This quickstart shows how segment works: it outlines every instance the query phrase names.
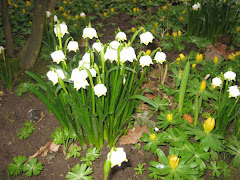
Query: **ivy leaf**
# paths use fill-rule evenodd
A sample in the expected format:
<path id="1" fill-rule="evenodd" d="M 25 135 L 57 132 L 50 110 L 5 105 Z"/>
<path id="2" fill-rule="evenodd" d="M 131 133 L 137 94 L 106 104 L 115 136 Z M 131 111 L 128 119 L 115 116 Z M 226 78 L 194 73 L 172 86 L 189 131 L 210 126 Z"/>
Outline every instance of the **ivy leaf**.
<path id="1" fill-rule="evenodd" d="M 29 162 L 24 164 L 23 168 L 23 172 L 25 172 L 25 175 L 29 177 L 31 177 L 33 175 L 39 175 L 43 168 L 42 164 L 41 162 L 37 162 L 37 158 L 33 158 L 29 160 Z"/>
<path id="2" fill-rule="evenodd" d="M 70 180 L 92 180 L 93 178 L 92 176 L 88 176 L 93 173 L 93 171 L 91 167 L 87 167 L 87 165 L 85 164 L 79 164 L 75 165 L 72 169 L 72 171 L 68 172 L 68 174 L 66 176 L 67 179 Z"/>
<path id="3" fill-rule="evenodd" d="M 13 161 L 16 163 L 9 163 L 8 166 L 8 171 L 9 175 L 15 175 L 15 176 L 19 175 L 22 171 L 23 165 L 26 160 L 27 160 L 26 156 L 19 155 L 19 156 L 13 158 Z"/>

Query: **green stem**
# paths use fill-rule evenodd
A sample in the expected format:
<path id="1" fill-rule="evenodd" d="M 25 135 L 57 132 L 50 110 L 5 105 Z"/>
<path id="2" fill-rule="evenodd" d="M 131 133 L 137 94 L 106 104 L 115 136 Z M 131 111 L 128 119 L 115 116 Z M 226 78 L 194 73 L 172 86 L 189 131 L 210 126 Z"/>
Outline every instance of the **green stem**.
<path id="1" fill-rule="evenodd" d="M 194 125 L 197 126 L 198 119 L 199 109 L 199 93 L 196 94 L 195 103 L 195 114 L 194 121 Z"/>
<path id="2" fill-rule="evenodd" d="M 235 102 L 228 114 L 228 118 L 232 113 L 232 112 L 234 109 L 240 97 L 239 95 Z"/>

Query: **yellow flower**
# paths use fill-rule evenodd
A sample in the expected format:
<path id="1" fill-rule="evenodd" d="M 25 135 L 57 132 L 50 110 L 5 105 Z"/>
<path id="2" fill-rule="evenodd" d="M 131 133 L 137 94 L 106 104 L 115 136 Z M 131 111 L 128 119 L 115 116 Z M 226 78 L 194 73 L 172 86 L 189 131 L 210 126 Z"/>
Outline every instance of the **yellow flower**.
<path id="1" fill-rule="evenodd" d="M 133 28 L 132 26 L 131 31 L 133 34 L 136 30 L 136 28 L 134 27 Z"/>
<path id="2" fill-rule="evenodd" d="M 77 26 L 77 24 L 75 22 L 74 25 L 75 29 Z"/>
<path id="3" fill-rule="evenodd" d="M 214 56 L 213 62 L 215 63 L 213 64 L 217 64 L 219 60 L 217 56 Z"/>
<path id="4" fill-rule="evenodd" d="M 149 48 L 146 52 L 146 55 L 150 55 L 151 54 L 151 50 Z"/>
<path id="5" fill-rule="evenodd" d="M 13 5 L 15 6 L 13 7 L 18 8 L 18 5 L 16 4 Z"/>
<path id="6" fill-rule="evenodd" d="M 136 3 L 136 0 L 133 0 L 134 3 Z"/>
<path id="7" fill-rule="evenodd" d="M 139 12 L 139 8 L 136 8 L 136 11 Z"/>
<path id="8" fill-rule="evenodd" d="M 152 134 L 150 134 L 150 139 L 153 141 L 157 140 L 156 139 L 156 134 L 154 133 Z"/>
<path id="9" fill-rule="evenodd" d="M 176 60 L 176 63 L 179 64 L 180 64 L 180 62 L 181 58 L 179 56 Z"/>
<path id="10" fill-rule="evenodd" d="M 70 1 L 68 1 L 68 4 L 72 4 L 72 2 Z"/>
<path id="11" fill-rule="evenodd" d="M 238 27 L 237 27 L 236 31 L 239 32 L 240 32 L 240 26 Z"/>
<path id="12" fill-rule="evenodd" d="M 215 125 L 215 119 L 211 117 L 209 117 L 204 123 L 203 125 L 204 129 L 205 132 L 208 133 L 212 131 Z"/>
<path id="13" fill-rule="evenodd" d="M 12 4 L 10 0 L 7 1 L 7 2 L 10 7 Z"/>
<path id="14" fill-rule="evenodd" d="M 59 8 L 59 11 L 63 11 L 64 9 L 61 5 Z"/>
<path id="15" fill-rule="evenodd" d="M 75 15 L 75 20 L 78 20 L 79 19 L 79 15 Z"/>
<path id="16" fill-rule="evenodd" d="M 65 17 L 67 16 L 67 13 L 65 12 L 61 14 Z"/>
<path id="17" fill-rule="evenodd" d="M 196 59 L 197 63 L 198 62 L 202 61 L 203 57 L 203 55 L 198 53 L 197 52 Z"/>
<path id="18" fill-rule="evenodd" d="M 70 11 L 69 9 L 67 13 L 70 14 L 71 13 L 71 9 Z"/>
<path id="19" fill-rule="evenodd" d="M 167 114 L 167 120 L 168 122 L 172 122 L 173 118 L 173 114 L 172 113 L 168 113 L 170 114 Z"/>
<path id="20" fill-rule="evenodd" d="M 25 14 L 26 12 L 26 10 L 24 9 L 22 9 L 22 13 Z"/>
<path id="21" fill-rule="evenodd" d="M 66 4 L 68 2 L 64 1 L 63 0 L 63 4 Z"/>
<path id="22" fill-rule="evenodd" d="M 182 17 L 181 15 L 179 18 L 179 21 L 183 21 L 184 19 L 183 15 Z"/>
<path id="23" fill-rule="evenodd" d="M 26 1 L 26 6 L 29 7 L 31 6 L 31 2 L 30 1 Z"/>
<path id="24" fill-rule="evenodd" d="M 67 15 L 67 19 L 70 20 L 71 18 L 70 14 L 68 17 Z"/>
<path id="25" fill-rule="evenodd" d="M 180 59 L 183 60 L 185 58 L 184 54 L 180 53 L 182 54 L 179 54 Z"/>
<path id="26" fill-rule="evenodd" d="M 109 10 L 113 13 L 115 11 L 114 8 L 112 8 Z"/>
<path id="27" fill-rule="evenodd" d="M 172 32 L 173 37 L 176 37 L 177 36 L 177 32 Z"/>
<path id="28" fill-rule="evenodd" d="M 185 15 L 186 13 L 185 9 L 184 11 L 183 9 L 182 14 Z"/>
<path id="29" fill-rule="evenodd" d="M 32 21 L 29 21 L 30 26 L 32 26 Z"/>
<path id="30" fill-rule="evenodd" d="M 196 64 L 192 64 L 192 68 L 195 69 L 196 68 Z"/>
<path id="31" fill-rule="evenodd" d="M 169 164 L 172 169 L 176 169 L 178 166 L 180 158 L 179 159 L 176 155 L 172 155 L 169 159 Z"/>
<path id="32" fill-rule="evenodd" d="M 153 1 L 149 0 L 148 3 L 151 4 L 152 2 Z"/>
<path id="33" fill-rule="evenodd" d="M 97 8 L 98 6 L 97 2 L 95 5 L 94 3 L 94 8 Z"/>
<path id="34" fill-rule="evenodd" d="M 203 80 L 200 85 L 200 91 L 203 92 L 206 88 L 206 82 L 207 81 Z"/>
<path id="35" fill-rule="evenodd" d="M 106 11 L 105 13 L 104 11 L 103 16 L 106 17 L 107 15 Z"/>
<path id="36" fill-rule="evenodd" d="M 159 24 L 157 21 L 154 25 L 155 29 L 156 28 L 160 25 Z"/>
<path id="37" fill-rule="evenodd" d="M 133 12 L 136 12 L 138 10 L 135 8 L 133 8 Z"/>
<path id="38" fill-rule="evenodd" d="M 169 36 L 169 33 L 166 33 L 166 36 Z"/>
<path id="39" fill-rule="evenodd" d="M 229 54 L 228 59 L 233 60 L 235 60 L 236 55 L 234 53 L 230 53 L 232 54 Z"/>
<path id="40" fill-rule="evenodd" d="M 152 29 L 151 32 L 153 34 L 155 34 L 155 29 Z"/>
<path id="41" fill-rule="evenodd" d="M 181 29 L 180 31 L 179 29 L 177 33 L 179 37 L 182 35 Z"/>
<path id="42" fill-rule="evenodd" d="M 165 11 L 167 10 L 167 6 L 165 5 L 166 6 L 162 6 L 162 10 Z"/>

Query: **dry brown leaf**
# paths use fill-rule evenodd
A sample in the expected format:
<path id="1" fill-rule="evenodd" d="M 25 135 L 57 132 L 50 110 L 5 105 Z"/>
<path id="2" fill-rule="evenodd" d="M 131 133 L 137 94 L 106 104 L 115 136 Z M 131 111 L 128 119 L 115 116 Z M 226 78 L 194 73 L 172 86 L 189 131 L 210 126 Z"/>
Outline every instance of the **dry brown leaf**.
<path id="1" fill-rule="evenodd" d="M 209 47 L 208 45 L 204 54 L 205 59 L 212 60 L 213 60 L 213 59 L 216 55 L 219 59 L 224 55 L 222 53 L 217 50 L 214 46 L 210 45 Z"/>
<path id="2" fill-rule="evenodd" d="M 53 142 L 52 142 L 49 148 L 49 151 L 52 152 L 57 152 L 60 146 L 61 145 L 57 145 Z"/>
<path id="3" fill-rule="evenodd" d="M 52 142 L 53 141 L 50 141 L 43 146 L 33 155 L 28 157 L 28 159 L 31 159 L 36 157 L 40 155 L 46 150 L 49 148 Z"/>
<path id="4" fill-rule="evenodd" d="M 193 120 L 192 116 L 188 114 L 184 114 L 183 119 L 187 120 L 189 123 L 193 124 Z"/>
<path id="5" fill-rule="evenodd" d="M 127 134 L 127 135 L 121 137 L 119 140 L 120 145 L 129 144 L 135 144 L 139 141 L 142 136 L 143 131 L 144 132 L 149 133 L 149 131 L 146 125 L 145 125 L 141 127 L 140 126 L 136 127 L 132 130 L 129 130 Z"/>

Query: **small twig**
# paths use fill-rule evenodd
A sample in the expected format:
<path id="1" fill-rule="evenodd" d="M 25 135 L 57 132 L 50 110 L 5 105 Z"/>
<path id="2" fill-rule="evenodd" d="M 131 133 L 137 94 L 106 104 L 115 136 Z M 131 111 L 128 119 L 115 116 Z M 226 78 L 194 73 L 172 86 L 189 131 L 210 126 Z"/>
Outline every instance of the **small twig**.
<path id="1" fill-rule="evenodd" d="M 168 66 L 169 65 L 165 64 L 165 69 L 163 78 L 161 84 L 165 85 L 164 84 L 167 74 L 168 70 Z"/>

